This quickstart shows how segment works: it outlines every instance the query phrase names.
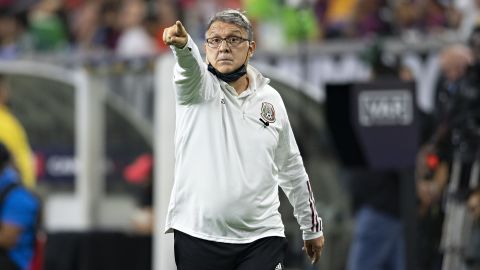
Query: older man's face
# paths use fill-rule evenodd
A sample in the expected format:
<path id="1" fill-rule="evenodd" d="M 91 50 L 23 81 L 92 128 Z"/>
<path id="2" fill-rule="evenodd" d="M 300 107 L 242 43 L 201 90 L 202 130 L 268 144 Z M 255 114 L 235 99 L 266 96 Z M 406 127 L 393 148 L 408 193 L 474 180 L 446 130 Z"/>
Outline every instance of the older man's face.
<path id="1" fill-rule="evenodd" d="M 207 60 L 215 69 L 222 73 L 229 73 L 237 69 L 244 64 L 253 53 L 255 49 L 255 41 L 247 42 L 248 34 L 244 29 L 236 25 L 222 22 L 220 21 L 216 21 L 211 25 L 206 34 L 206 38 L 218 38 L 223 39 L 231 37 L 237 37 L 245 40 L 236 45 L 230 45 L 225 41 L 221 41 L 217 48 L 213 48 L 206 43 L 205 44 L 205 48 Z"/>

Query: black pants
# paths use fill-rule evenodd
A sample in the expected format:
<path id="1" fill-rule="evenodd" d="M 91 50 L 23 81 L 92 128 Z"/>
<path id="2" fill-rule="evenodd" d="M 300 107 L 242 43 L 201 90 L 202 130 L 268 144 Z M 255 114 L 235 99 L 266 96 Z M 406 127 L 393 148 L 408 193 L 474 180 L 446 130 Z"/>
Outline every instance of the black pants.
<path id="1" fill-rule="evenodd" d="M 287 242 L 285 238 L 281 237 L 269 237 L 263 238 L 248 244 L 232 244 L 209 241 L 193 237 L 179 231 L 175 231 L 174 238 L 175 259 L 178 270 L 274 270 L 283 269 L 284 259 L 287 246 Z"/>

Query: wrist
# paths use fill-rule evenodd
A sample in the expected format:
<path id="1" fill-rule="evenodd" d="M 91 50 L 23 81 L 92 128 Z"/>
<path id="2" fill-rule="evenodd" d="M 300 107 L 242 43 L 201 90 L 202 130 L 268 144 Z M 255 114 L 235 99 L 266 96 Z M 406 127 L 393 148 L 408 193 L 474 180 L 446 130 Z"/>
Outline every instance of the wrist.
<path id="1" fill-rule="evenodd" d="M 311 232 L 310 230 L 306 230 L 304 231 L 302 236 L 303 240 L 309 240 L 321 237 L 323 236 L 323 231 L 317 232 Z"/>

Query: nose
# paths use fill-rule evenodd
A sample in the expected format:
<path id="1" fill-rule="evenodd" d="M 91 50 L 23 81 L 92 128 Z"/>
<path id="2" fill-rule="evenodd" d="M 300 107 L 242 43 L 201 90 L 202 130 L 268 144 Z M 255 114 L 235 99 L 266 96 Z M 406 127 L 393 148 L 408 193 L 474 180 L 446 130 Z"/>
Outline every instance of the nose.
<path id="1" fill-rule="evenodd" d="M 220 49 L 218 50 L 222 52 L 226 52 L 230 51 L 230 48 L 226 40 L 224 38 L 219 45 L 218 49 Z"/>

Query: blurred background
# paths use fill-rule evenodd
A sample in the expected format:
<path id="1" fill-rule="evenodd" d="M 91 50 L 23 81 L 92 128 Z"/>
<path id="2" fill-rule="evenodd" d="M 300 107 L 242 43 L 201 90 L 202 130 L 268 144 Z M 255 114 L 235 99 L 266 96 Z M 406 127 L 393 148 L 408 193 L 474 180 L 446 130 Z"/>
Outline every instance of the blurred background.
<path id="1" fill-rule="evenodd" d="M 163 242 L 172 240 L 162 235 L 164 216 L 173 174 L 173 102 L 171 84 L 172 55 L 162 40 L 163 29 L 180 19 L 201 49 L 208 19 L 217 11 L 227 8 L 244 10 L 253 23 L 257 50 L 252 62 L 282 95 L 313 187 L 318 211 L 325 223 L 326 247 L 319 264 L 311 266 L 302 252 L 301 234 L 287 199 L 281 192 L 281 210 L 289 243 L 286 270 L 329 269 L 362 269 L 360 257 L 379 257 L 382 266 L 377 269 L 480 269 L 479 189 L 480 95 L 478 60 L 480 56 L 480 0 L 80 0 L 0 0 L 0 73 L 7 77 L 9 92 L 5 107 L 23 126 L 33 158 L 33 175 L 25 184 L 39 194 L 43 203 L 42 239 L 37 250 L 40 258 L 34 269 L 54 270 L 135 269 L 174 269 L 171 247 Z M 8 132 L 0 121 L 0 132 Z"/>

